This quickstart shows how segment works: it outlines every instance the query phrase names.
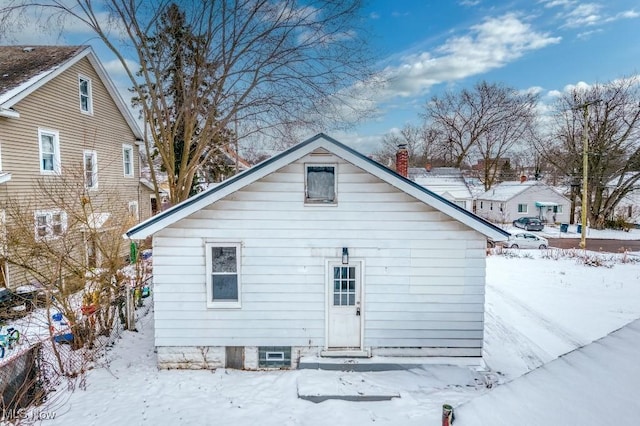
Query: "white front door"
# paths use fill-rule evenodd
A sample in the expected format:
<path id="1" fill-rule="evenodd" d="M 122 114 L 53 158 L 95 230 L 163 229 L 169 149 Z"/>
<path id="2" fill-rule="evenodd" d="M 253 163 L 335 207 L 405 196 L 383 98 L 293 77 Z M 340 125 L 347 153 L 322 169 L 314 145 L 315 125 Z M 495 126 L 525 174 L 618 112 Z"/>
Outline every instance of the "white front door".
<path id="1" fill-rule="evenodd" d="M 362 317 L 361 282 L 361 268 L 359 263 L 344 265 L 340 263 L 329 263 L 328 292 L 328 349 L 361 349 L 361 321 Z"/>

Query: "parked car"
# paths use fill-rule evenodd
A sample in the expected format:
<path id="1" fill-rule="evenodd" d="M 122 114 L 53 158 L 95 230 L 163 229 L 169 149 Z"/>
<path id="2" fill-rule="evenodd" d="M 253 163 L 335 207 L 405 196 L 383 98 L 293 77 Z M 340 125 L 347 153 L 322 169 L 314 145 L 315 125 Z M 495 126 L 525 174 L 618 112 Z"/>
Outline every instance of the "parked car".
<path id="1" fill-rule="evenodd" d="M 508 248 L 521 248 L 544 249 L 548 248 L 548 239 L 529 233 L 525 232 L 520 232 L 522 233 L 512 234 L 508 239 L 508 240 L 502 243 L 503 247 Z"/>
<path id="2" fill-rule="evenodd" d="M 535 217 L 523 217 L 513 221 L 513 226 L 524 229 L 528 231 L 540 231 L 544 229 L 544 225 L 540 219 Z"/>

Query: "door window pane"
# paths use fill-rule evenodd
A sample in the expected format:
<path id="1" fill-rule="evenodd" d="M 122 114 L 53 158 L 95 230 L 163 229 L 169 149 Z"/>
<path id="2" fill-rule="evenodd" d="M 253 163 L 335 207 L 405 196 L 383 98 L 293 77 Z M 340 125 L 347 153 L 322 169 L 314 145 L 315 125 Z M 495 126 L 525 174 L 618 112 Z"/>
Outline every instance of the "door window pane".
<path id="1" fill-rule="evenodd" d="M 356 287 L 356 278 L 355 267 L 334 267 L 334 295 L 333 302 L 334 306 L 351 306 L 355 305 Z"/>

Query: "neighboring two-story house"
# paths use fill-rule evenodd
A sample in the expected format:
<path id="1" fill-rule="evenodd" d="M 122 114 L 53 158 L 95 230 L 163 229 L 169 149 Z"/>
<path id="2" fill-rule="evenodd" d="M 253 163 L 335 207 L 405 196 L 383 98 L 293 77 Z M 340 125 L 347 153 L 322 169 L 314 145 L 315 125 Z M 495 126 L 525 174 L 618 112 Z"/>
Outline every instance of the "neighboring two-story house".
<path id="1" fill-rule="evenodd" d="M 142 139 L 142 131 L 90 46 L 1 46 L 0 52 L 0 203 L 4 208 L 11 202 L 37 198 L 39 187 L 78 175 L 82 191 L 97 200 L 108 190 L 116 201 L 109 204 L 111 209 L 127 209 L 134 223 L 151 215 L 151 199 L 149 190 L 140 186 L 139 144 Z M 33 233 L 35 239 L 54 236 L 65 228 L 69 212 L 62 210 L 59 205 L 43 198 L 42 202 L 33 204 Z M 18 268 L 3 263 L 0 284 L 12 288 L 30 280 L 28 276 Z M 95 215 L 94 226 L 98 227 L 107 222 L 112 212 L 105 211 Z M 86 247 L 88 257 L 94 255 L 91 247 Z"/>

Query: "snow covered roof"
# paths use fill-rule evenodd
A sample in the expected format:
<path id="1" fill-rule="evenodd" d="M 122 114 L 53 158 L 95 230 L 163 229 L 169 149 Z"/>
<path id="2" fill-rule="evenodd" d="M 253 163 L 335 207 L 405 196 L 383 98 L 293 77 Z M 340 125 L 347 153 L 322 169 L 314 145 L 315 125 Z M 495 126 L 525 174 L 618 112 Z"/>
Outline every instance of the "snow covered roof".
<path id="1" fill-rule="evenodd" d="M 428 170 L 425 168 L 410 168 L 408 174 L 410 179 L 422 186 L 439 195 L 449 194 L 454 198 L 460 200 L 465 199 L 472 200 L 472 195 L 466 183 L 463 175 L 460 169 L 449 167 L 440 167 L 438 168 L 432 168 Z"/>
<path id="2" fill-rule="evenodd" d="M 537 181 L 526 181 L 522 182 L 518 181 L 505 181 L 495 186 L 477 197 L 479 200 L 502 201 L 507 201 L 512 198 L 530 188 L 539 185 L 545 185 L 544 183 Z"/>
<path id="3" fill-rule="evenodd" d="M 421 186 L 326 135 L 321 133 L 288 149 L 273 157 L 226 180 L 221 183 L 202 192 L 165 211 L 146 220 L 135 226 L 126 232 L 126 237 L 133 239 L 143 239 L 189 215 L 229 195 L 293 162 L 317 150 L 325 150 L 337 156 L 371 174 L 428 205 L 490 238 L 500 242 L 510 235 L 500 228 L 447 200 L 441 196 Z"/>
<path id="4" fill-rule="evenodd" d="M 630 424 L 640 418 L 640 408 L 636 398 L 640 391 L 640 370 L 637 365 L 640 358 L 640 320 L 637 320 L 599 340 L 565 355 L 533 371 L 472 400 L 456 409 L 457 424 L 464 425 L 509 425 L 514 423 L 532 425 L 572 424 L 579 425 Z"/>
<path id="5" fill-rule="evenodd" d="M 638 177 L 640 172 L 635 171 L 633 172 L 628 172 L 618 176 L 610 180 L 607 184 L 608 187 L 617 187 L 620 182 L 625 183 L 623 182 L 628 182 L 634 179 L 637 179 L 632 186 L 636 189 L 640 189 L 640 177 Z"/>

